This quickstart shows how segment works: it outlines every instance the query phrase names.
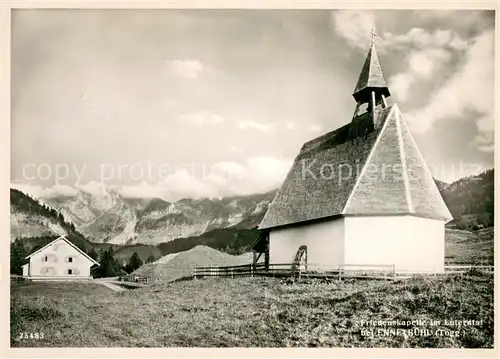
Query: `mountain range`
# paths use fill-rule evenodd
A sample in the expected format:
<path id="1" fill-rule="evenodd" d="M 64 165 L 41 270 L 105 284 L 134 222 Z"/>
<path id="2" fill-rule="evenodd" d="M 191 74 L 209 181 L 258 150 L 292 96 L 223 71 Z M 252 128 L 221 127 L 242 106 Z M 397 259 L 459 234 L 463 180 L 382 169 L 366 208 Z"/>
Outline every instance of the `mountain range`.
<path id="1" fill-rule="evenodd" d="M 92 193 L 78 189 L 75 196 L 65 195 L 35 198 L 15 189 L 11 189 L 11 239 L 77 233 L 93 243 L 103 245 L 136 247 L 149 246 L 165 247 L 169 251 L 174 247 L 184 247 L 189 243 L 220 241 L 216 238 L 236 238 L 244 231 L 246 239 L 262 219 L 276 191 L 260 194 L 210 199 L 182 199 L 173 203 L 160 198 L 127 198 L 113 187 L 101 185 L 99 190 Z M 461 179 L 450 184 L 435 180 L 437 185 L 447 205 L 455 219 L 451 224 L 461 230 L 493 226 L 494 170 L 489 170 L 479 175 Z"/>
<path id="2" fill-rule="evenodd" d="M 94 243 L 104 243 L 120 245 L 157 244 L 171 241 L 178 238 L 194 237 L 213 230 L 229 228 L 248 229 L 256 227 L 264 215 L 276 191 L 260 194 L 210 199 L 184 199 L 174 202 L 169 202 L 159 198 L 146 199 L 125 197 L 112 187 L 101 185 L 99 192 L 91 193 L 78 189 L 75 196 L 64 195 L 38 198 L 41 206 L 45 206 L 58 213 L 80 233 Z M 11 237 L 33 237 L 52 234 L 60 235 L 68 232 L 56 222 L 38 213 L 32 207 L 26 208 L 18 206 L 22 192 L 11 189 Z"/>
<path id="3" fill-rule="evenodd" d="M 456 225 L 458 229 L 466 229 L 478 227 L 489 227 L 494 225 L 494 170 L 490 169 L 477 176 L 471 176 L 460 179 L 448 185 L 443 186 L 441 193 L 445 202 L 454 218 L 452 224 Z"/>

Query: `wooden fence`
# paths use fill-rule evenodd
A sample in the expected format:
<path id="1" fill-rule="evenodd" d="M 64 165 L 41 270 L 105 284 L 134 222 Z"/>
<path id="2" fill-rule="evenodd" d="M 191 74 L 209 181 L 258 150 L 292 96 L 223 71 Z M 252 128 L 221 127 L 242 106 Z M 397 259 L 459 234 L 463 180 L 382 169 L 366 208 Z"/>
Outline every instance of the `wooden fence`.
<path id="1" fill-rule="evenodd" d="M 392 280 L 419 275 L 429 275 L 433 276 L 465 273 L 471 270 L 476 270 L 488 273 L 494 273 L 494 266 L 456 265 L 445 266 L 445 271 L 440 273 L 432 272 L 424 272 L 397 270 L 396 265 L 383 265 L 357 264 L 341 265 L 331 269 L 324 269 L 322 265 L 312 264 L 303 265 L 293 270 L 293 263 L 269 264 L 267 271 L 264 263 L 254 264 L 231 266 L 221 266 L 195 267 L 193 277 L 195 279 L 207 277 L 249 277 L 260 276 L 283 277 L 326 278 L 333 278 L 344 279 L 348 278 L 369 279 L 385 279 Z"/>
<path id="2" fill-rule="evenodd" d="M 395 265 L 342 265 L 332 269 L 326 269 L 322 266 L 317 264 L 310 264 L 298 266 L 294 268 L 292 263 L 285 263 L 269 264 L 267 271 L 264 263 L 259 263 L 254 265 L 253 264 L 234 266 L 223 266 L 195 267 L 193 277 L 196 279 L 206 277 L 235 277 L 248 276 L 252 277 L 257 276 L 288 277 L 293 276 L 315 278 L 334 277 L 339 279 L 352 277 L 375 278 L 391 278 L 395 277 Z"/>
<path id="3" fill-rule="evenodd" d="M 151 277 L 134 275 L 130 275 L 126 276 L 123 276 L 118 278 L 118 281 L 133 282 L 138 283 L 147 284 L 153 281 Z"/>
<path id="4" fill-rule="evenodd" d="M 479 271 L 493 273 L 494 271 L 494 266 L 492 265 L 446 265 L 445 268 L 445 272 L 448 273 L 461 273 L 466 272 L 472 270 L 477 270 Z"/>

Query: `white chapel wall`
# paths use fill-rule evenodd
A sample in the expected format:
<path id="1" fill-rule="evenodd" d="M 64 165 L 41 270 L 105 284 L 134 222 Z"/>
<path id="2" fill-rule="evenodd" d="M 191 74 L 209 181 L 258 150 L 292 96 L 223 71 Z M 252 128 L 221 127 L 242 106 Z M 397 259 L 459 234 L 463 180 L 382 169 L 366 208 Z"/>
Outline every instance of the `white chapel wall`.
<path id="1" fill-rule="evenodd" d="M 346 235 L 345 256 L 346 264 L 354 264 L 395 265 L 397 270 L 403 270 L 424 272 L 429 271 L 444 271 L 444 249 L 445 245 L 444 238 L 444 221 L 411 216 L 391 216 L 357 217 L 345 217 L 345 231 Z"/>
<path id="2" fill-rule="evenodd" d="M 317 264 L 322 268 L 329 269 L 343 263 L 344 253 L 344 218 L 339 219 L 307 225 L 280 229 L 275 229 L 270 232 L 270 263 L 291 263 L 293 260 L 298 249 L 301 245 L 307 245 L 307 249 L 308 263 Z"/>

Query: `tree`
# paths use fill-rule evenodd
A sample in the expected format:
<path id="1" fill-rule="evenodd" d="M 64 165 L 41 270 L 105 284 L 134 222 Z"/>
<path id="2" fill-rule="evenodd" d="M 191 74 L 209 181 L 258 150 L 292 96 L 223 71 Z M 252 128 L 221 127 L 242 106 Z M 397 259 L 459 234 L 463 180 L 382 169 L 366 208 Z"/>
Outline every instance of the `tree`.
<path id="1" fill-rule="evenodd" d="M 91 249 L 88 254 L 91 258 L 97 261 L 98 257 L 98 255 L 94 248 L 91 248 Z"/>
<path id="2" fill-rule="evenodd" d="M 95 269 L 93 275 L 97 277 L 113 277 L 119 275 L 121 271 L 121 267 L 117 260 L 114 257 L 113 250 L 111 247 L 106 250 L 101 251 L 99 258 L 100 258 L 99 262 L 100 266 Z"/>
<path id="3" fill-rule="evenodd" d="M 132 256 L 130 257 L 129 262 L 126 267 L 127 272 L 131 273 L 132 272 L 139 268 L 139 267 L 143 265 L 143 263 L 138 254 L 136 253 L 138 252 L 134 252 Z"/>
<path id="4" fill-rule="evenodd" d="M 155 261 L 155 257 L 152 255 L 151 255 L 147 258 L 146 263 L 151 263 Z"/>
<path id="5" fill-rule="evenodd" d="M 25 257 L 27 256 L 27 252 L 21 240 L 17 239 L 11 244 L 10 263 L 10 270 L 11 274 L 22 275 L 22 267 L 25 263 Z"/>

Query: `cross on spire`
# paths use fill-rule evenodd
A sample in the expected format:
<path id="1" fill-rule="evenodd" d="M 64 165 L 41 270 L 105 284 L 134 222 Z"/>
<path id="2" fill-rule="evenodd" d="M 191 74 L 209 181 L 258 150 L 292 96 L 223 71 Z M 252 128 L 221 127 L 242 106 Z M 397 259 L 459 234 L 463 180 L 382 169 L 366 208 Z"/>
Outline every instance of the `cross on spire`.
<path id="1" fill-rule="evenodd" d="M 380 99 L 382 95 L 389 98 L 390 94 L 387 85 L 385 81 L 380 63 L 377 54 L 374 43 L 374 39 L 376 35 L 375 29 L 371 29 L 370 33 L 372 43 L 369 50 L 364 64 L 353 94 L 356 102 L 362 103 L 366 103 L 370 101 L 372 92 L 375 92 L 376 97 Z"/>
<path id="2" fill-rule="evenodd" d="M 371 45 L 373 45 L 375 41 L 374 38 L 375 40 L 375 36 L 377 36 L 377 35 L 375 31 L 376 30 L 372 28 L 370 32 L 371 36 Z"/>

